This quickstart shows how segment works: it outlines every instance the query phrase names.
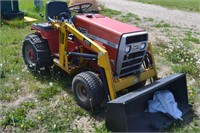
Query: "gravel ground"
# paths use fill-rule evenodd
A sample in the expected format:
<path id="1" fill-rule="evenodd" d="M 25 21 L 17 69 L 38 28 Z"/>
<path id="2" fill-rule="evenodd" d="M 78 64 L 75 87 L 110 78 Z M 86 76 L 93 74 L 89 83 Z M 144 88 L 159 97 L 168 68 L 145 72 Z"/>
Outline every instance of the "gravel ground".
<path id="1" fill-rule="evenodd" d="M 125 0 L 98 0 L 98 2 L 104 5 L 108 8 L 121 11 L 125 13 L 126 13 L 130 12 L 139 16 L 140 17 L 145 17 L 152 18 L 158 20 L 163 20 L 171 24 L 177 25 L 182 27 L 186 26 L 186 27 L 195 29 L 200 30 L 200 13 L 188 12 L 180 10 L 173 10 L 161 7 L 161 6 L 154 5 L 131 1 Z"/>

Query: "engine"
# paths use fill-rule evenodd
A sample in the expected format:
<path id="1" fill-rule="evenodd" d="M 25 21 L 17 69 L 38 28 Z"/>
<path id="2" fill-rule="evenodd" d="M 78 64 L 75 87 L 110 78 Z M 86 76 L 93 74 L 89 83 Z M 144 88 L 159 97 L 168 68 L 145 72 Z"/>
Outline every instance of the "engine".
<path id="1" fill-rule="evenodd" d="M 110 61 L 112 65 L 113 71 L 115 77 L 124 77 L 130 75 L 139 73 L 143 70 L 142 65 L 148 46 L 148 33 L 142 29 L 117 21 L 101 15 L 97 14 L 87 14 L 85 15 L 77 15 L 75 19 L 75 27 L 81 32 L 88 37 L 95 41 L 100 45 L 107 50 L 109 55 Z"/>

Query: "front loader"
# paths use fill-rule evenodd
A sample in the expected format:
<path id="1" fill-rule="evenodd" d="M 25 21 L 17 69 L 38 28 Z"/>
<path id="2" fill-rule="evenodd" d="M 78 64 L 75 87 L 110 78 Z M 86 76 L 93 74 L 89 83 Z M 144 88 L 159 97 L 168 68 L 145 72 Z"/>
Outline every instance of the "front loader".
<path id="1" fill-rule="evenodd" d="M 72 83 L 72 90 L 77 103 L 82 107 L 86 109 L 94 108 L 100 105 L 104 99 L 107 99 L 106 110 L 106 125 L 109 130 L 122 132 L 127 131 L 160 131 L 176 120 L 162 113 L 150 113 L 145 111 L 149 100 L 153 98 L 154 92 L 161 90 L 169 90 L 173 95 L 177 103 L 179 108 L 183 114 L 189 111 L 186 80 L 185 74 L 174 74 L 160 80 L 157 75 L 155 63 L 153 56 L 152 45 L 148 40 L 148 34 L 145 30 L 129 25 L 120 22 L 98 14 L 86 13 L 87 9 L 91 7 L 91 3 L 82 3 L 68 7 L 66 2 L 56 1 L 46 3 L 46 23 L 33 24 L 31 29 L 36 31 L 35 33 L 29 34 L 24 40 L 22 50 L 24 61 L 30 71 L 36 72 L 44 68 L 49 68 L 54 65 L 59 67 L 67 73 L 74 76 Z M 71 12 L 75 12 L 77 14 L 72 16 Z M 149 85 L 145 82 L 149 80 Z"/>

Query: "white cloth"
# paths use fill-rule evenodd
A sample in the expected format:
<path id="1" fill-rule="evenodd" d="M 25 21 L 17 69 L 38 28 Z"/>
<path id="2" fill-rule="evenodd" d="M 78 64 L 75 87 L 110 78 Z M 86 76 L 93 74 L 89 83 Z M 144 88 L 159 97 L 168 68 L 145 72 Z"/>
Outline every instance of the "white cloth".
<path id="1" fill-rule="evenodd" d="M 182 117 L 182 112 L 178 109 L 177 104 L 175 101 L 173 94 L 168 90 L 163 90 L 161 91 L 157 91 L 154 93 L 153 100 L 148 101 L 148 109 L 145 111 L 149 112 L 153 112 L 151 113 L 158 112 L 162 112 L 168 114 L 173 117 L 173 118 L 182 120 L 181 115 Z"/>

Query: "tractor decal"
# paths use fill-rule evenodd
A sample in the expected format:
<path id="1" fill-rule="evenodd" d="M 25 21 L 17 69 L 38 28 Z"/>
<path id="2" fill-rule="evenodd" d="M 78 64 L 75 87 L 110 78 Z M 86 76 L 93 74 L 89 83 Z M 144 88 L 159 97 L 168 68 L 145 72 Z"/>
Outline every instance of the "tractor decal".
<path id="1" fill-rule="evenodd" d="M 92 39 L 100 42 L 109 46 L 113 48 L 118 49 L 118 45 L 111 42 L 102 38 L 96 36 L 88 33 L 87 29 L 80 27 L 77 29 L 82 33 L 88 37 Z"/>

